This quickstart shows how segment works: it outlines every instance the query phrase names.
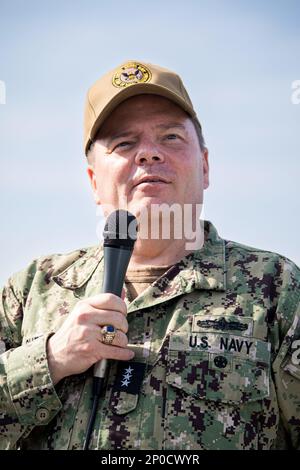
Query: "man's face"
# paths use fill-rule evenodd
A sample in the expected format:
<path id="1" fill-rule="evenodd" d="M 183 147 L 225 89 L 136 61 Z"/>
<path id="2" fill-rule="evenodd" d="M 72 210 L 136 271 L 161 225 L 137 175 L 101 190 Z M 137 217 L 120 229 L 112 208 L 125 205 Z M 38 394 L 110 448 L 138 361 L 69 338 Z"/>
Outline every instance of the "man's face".
<path id="1" fill-rule="evenodd" d="M 114 210 L 125 209 L 137 216 L 145 208 L 149 209 L 151 204 L 183 204 L 199 204 L 203 202 L 203 189 L 208 188 L 208 151 L 201 153 L 198 138 L 193 123 L 185 112 L 178 106 L 166 98 L 155 95 L 139 95 L 128 99 L 119 105 L 111 114 L 102 126 L 94 146 L 94 165 L 89 165 L 88 171 L 97 204 L 102 204 L 104 208 L 104 215 L 108 215 L 104 206 L 108 205 Z"/>

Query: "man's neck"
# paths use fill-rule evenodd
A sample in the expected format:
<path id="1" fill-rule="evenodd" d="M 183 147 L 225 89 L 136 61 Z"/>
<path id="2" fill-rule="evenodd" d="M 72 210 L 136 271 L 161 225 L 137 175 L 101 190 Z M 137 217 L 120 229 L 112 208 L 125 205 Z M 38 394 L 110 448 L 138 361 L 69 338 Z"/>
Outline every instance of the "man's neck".
<path id="1" fill-rule="evenodd" d="M 187 240 L 138 240 L 135 245 L 134 251 L 130 260 L 129 269 L 133 270 L 142 266 L 169 266 L 174 264 L 190 253 L 203 246 L 203 237 L 201 237 L 195 246 L 191 249 Z"/>

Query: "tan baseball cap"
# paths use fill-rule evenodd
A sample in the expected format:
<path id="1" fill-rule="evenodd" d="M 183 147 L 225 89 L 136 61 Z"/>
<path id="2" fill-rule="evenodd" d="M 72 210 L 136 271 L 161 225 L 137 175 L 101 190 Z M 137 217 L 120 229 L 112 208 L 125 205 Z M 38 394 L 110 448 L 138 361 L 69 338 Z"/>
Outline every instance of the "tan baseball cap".
<path id="1" fill-rule="evenodd" d="M 84 150 L 86 154 L 98 131 L 105 120 L 114 109 L 122 102 L 131 97 L 141 94 L 153 94 L 162 96 L 167 98 L 174 102 L 182 108 L 192 117 L 197 119 L 196 113 L 188 94 L 179 75 L 169 70 L 156 65 L 132 60 L 125 62 L 103 76 L 92 85 L 88 92 L 85 106 L 84 127 Z"/>

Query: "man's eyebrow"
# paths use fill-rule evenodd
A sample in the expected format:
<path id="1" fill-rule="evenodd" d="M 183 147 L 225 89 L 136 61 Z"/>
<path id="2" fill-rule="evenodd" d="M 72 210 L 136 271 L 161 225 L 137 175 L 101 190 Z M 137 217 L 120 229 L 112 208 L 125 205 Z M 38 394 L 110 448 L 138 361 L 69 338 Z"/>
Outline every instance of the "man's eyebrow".
<path id="1" fill-rule="evenodd" d="M 178 128 L 185 129 L 185 127 L 184 125 L 177 122 L 172 122 L 164 124 L 160 124 L 156 127 L 164 129 L 174 128 Z"/>
<path id="2" fill-rule="evenodd" d="M 128 137 L 135 133 L 134 132 L 133 130 L 129 130 L 129 131 L 120 132 L 114 133 L 116 134 L 110 135 L 107 139 L 107 141 L 109 144 L 115 140 L 119 138 Z M 167 129 L 174 128 L 185 129 L 185 127 L 184 125 L 177 122 L 172 122 L 164 124 L 163 123 L 156 126 L 157 128 L 162 129 Z"/>
<path id="3" fill-rule="evenodd" d="M 112 135 L 111 135 L 107 138 L 107 142 L 110 143 L 115 140 L 119 138 L 126 137 L 133 134 L 133 132 L 131 131 L 125 131 L 123 132 L 118 132 Z"/>

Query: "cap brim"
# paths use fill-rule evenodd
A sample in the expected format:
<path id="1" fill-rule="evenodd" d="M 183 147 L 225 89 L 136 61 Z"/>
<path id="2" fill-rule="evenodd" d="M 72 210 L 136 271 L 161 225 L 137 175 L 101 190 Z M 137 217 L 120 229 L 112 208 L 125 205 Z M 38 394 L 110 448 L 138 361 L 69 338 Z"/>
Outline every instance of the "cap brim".
<path id="1" fill-rule="evenodd" d="M 142 83 L 129 86 L 123 89 L 110 100 L 107 104 L 102 110 L 96 120 L 90 132 L 90 135 L 85 147 L 85 151 L 86 155 L 91 144 L 94 140 L 100 128 L 104 122 L 116 107 L 128 98 L 142 94 L 152 94 L 164 97 L 169 99 L 186 111 L 191 117 L 196 117 L 196 113 L 192 107 L 187 105 L 186 101 L 185 101 L 179 96 L 168 89 L 160 85 Z"/>

